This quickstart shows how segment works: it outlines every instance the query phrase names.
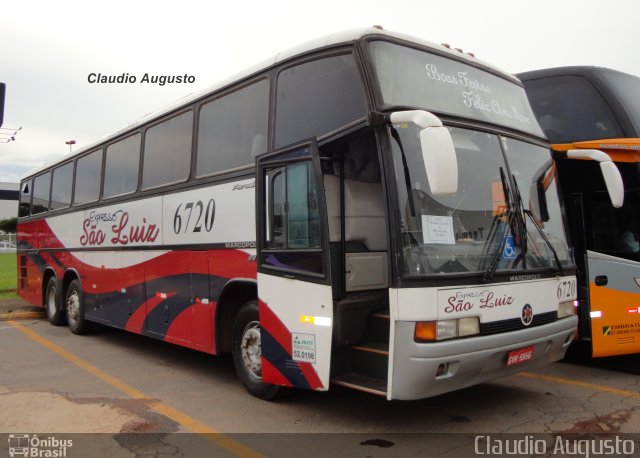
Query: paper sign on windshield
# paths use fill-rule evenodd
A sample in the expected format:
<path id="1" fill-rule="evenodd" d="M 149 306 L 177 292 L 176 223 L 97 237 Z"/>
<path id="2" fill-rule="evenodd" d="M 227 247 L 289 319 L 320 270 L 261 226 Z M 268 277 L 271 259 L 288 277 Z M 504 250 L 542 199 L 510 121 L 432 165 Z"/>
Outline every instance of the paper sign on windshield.
<path id="1" fill-rule="evenodd" d="M 455 237 L 453 225 L 453 218 L 449 216 L 422 215 L 423 240 L 425 244 L 455 244 Z"/>

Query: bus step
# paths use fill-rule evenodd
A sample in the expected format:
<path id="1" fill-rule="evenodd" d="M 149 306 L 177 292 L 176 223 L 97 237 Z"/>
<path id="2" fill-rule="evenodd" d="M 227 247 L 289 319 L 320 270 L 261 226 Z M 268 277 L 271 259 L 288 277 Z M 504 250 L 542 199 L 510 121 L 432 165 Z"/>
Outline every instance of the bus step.
<path id="1" fill-rule="evenodd" d="M 370 341 L 382 342 L 389 343 L 390 326 L 389 311 L 380 311 L 370 314 L 367 319 L 366 339 Z"/>
<path id="2" fill-rule="evenodd" d="M 380 380 L 386 384 L 388 373 L 389 350 L 388 343 L 370 341 L 350 347 L 350 355 L 349 372 L 358 374 Z"/>
<path id="3" fill-rule="evenodd" d="M 381 396 L 386 396 L 387 392 L 387 384 L 386 380 L 382 380 L 365 376 L 360 374 L 348 373 L 347 374 L 343 374 L 331 380 L 334 384 Z"/>

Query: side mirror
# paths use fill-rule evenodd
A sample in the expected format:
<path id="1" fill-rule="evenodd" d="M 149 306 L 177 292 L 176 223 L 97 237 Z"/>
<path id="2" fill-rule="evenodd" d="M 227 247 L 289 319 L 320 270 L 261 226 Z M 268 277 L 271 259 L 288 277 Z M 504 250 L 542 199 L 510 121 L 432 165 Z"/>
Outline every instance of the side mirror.
<path id="1" fill-rule="evenodd" d="M 530 210 L 537 221 L 546 222 L 550 219 L 546 194 L 547 189 L 551 182 L 552 181 L 546 179 L 550 173 L 555 174 L 555 166 L 551 158 L 535 171 L 532 182 L 529 189 Z"/>
<path id="2" fill-rule="evenodd" d="M 412 110 L 392 113 L 389 118 L 392 124 L 411 123 L 422 128 L 419 135 L 423 159 L 432 195 L 437 196 L 457 193 L 458 181 L 458 169 L 456 153 L 451 135 L 448 129 L 443 126 L 441 120 L 432 113 L 421 110 Z"/>
<path id="3" fill-rule="evenodd" d="M 541 179 L 532 183 L 529 190 L 530 202 L 530 210 L 537 221 L 544 222 L 548 222 L 550 218 L 548 208 L 546 196 L 546 190 Z"/>
<path id="4" fill-rule="evenodd" d="M 569 150 L 565 153 L 567 158 L 589 159 L 599 161 L 604 181 L 612 204 L 616 208 L 621 208 L 624 202 L 624 186 L 620 172 L 616 165 L 607 154 L 599 150 L 591 149 L 583 150 Z"/>
<path id="5" fill-rule="evenodd" d="M 600 165 L 601 170 L 612 204 L 615 208 L 619 208 L 623 206 L 624 200 L 624 186 L 620 172 L 614 162 L 602 162 Z"/>

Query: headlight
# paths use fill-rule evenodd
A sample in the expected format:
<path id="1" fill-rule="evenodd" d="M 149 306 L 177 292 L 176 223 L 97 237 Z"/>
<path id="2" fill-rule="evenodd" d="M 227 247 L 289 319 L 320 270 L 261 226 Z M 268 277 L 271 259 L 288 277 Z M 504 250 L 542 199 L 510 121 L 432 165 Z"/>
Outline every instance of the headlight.
<path id="1" fill-rule="evenodd" d="M 558 308 L 558 318 L 562 318 L 573 315 L 577 314 L 578 300 L 568 301 L 559 303 Z"/>
<path id="2" fill-rule="evenodd" d="M 442 340 L 479 334 L 479 317 L 466 317 L 458 319 L 423 322 L 416 322 L 414 336 L 415 342 L 424 342 Z"/>

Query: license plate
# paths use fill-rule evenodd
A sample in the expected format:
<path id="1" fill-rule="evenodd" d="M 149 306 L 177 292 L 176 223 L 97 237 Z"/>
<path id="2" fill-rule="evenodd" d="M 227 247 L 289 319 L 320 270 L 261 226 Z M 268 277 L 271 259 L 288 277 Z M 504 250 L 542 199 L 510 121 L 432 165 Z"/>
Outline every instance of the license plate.
<path id="1" fill-rule="evenodd" d="M 533 356 L 534 346 L 529 346 L 523 348 L 511 351 L 507 355 L 506 366 L 508 367 L 520 364 L 532 360 Z"/>

